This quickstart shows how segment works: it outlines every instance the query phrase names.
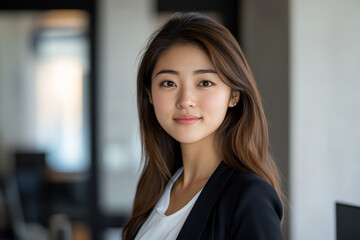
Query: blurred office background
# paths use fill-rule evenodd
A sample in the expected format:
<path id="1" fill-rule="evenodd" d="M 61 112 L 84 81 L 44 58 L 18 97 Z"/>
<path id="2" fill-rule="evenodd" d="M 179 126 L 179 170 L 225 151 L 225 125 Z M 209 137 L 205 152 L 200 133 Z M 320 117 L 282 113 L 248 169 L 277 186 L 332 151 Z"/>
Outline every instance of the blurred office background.
<path id="1" fill-rule="evenodd" d="M 226 25 L 237 38 L 250 64 L 262 95 L 269 122 L 272 151 L 283 176 L 283 188 L 289 200 L 283 228 L 284 239 L 299 240 L 336 239 L 336 218 L 335 203 L 340 202 L 360 206 L 360 43 L 360 2 L 356 0 L 335 1 L 315 0 L 311 1 L 295 0 L 258 1 L 244 0 L 194 0 L 190 1 L 158 0 L 96 0 L 31 1 L 19 0 L 0 3 L 0 239 L 103 239 L 110 240 L 119 238 L 120 229 L 130 214 L 135 189 L 141 166 L 136 103 L 136 71 L 141 52 L 150 34 L 175 11 L 197 11 L 205 13 Z"/>

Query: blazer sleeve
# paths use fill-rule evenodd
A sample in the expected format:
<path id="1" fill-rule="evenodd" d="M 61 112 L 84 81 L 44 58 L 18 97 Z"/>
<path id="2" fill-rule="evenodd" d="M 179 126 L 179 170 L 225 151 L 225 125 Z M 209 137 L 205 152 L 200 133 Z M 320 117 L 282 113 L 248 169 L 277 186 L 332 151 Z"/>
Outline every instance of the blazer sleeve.
<path id="1" fill-rule="evenodd" d="M 282 206 L 277 194 L 273 187 L 266 182 L 260 179 L 256 179 L 249 182 L 240 193 L 235 211 L 233 216 L 231 236 L 231 239 L 252 240 L 281 240 L 282 238 L 280 224 L 282 216 Z"/>

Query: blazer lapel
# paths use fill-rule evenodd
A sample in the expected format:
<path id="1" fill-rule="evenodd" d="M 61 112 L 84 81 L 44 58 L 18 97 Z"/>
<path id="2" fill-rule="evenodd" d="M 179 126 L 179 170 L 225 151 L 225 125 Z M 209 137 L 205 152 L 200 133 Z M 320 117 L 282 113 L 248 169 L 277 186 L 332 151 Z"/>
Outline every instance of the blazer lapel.
<path id="1" fill-rule="evenodd" d="M 222 161 L 209 179 L 189 214 L 177 238 L 177 240 L 199 239 L 209 217 L 216 202 L 223 192 L 232 176 L 231 172 L 225 163 Z"/>

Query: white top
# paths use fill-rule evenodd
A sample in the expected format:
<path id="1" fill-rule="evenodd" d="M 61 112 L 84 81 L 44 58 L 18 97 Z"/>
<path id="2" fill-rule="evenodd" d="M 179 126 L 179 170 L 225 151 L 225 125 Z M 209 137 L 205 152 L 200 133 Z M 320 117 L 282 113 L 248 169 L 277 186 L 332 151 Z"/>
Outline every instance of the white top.
<path id="1" fill-rule="evenodd" d="M 201 192 L 201 190 L 182 208 L 176 212 L 168 216 L 165 215 L 165 213 L 168 208 L 170 200 L 170 195 L 173 184 L 174 184 L 183 171 L 183 168 L 180 168 L 169 181 L 161 197 L 151 213 L 145 222 L 140 229 L 136 236 L 135 240 L 147 240 L 151 239 L 162 240 L 175 240 L 177 237 L 187 217 Z"/>

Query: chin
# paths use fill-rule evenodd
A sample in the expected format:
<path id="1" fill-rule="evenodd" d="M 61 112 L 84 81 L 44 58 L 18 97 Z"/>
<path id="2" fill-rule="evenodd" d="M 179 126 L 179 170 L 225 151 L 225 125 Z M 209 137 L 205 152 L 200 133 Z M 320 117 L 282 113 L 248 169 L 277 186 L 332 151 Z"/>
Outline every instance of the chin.
<path id="1" fill-rule="evenodd" d="M 185 144 L 190 144 L 198 142 L 202 139 L 198 137 L 192 137 L 186 136 L 188 137 L 172 137 L 180 143 Z"/>

